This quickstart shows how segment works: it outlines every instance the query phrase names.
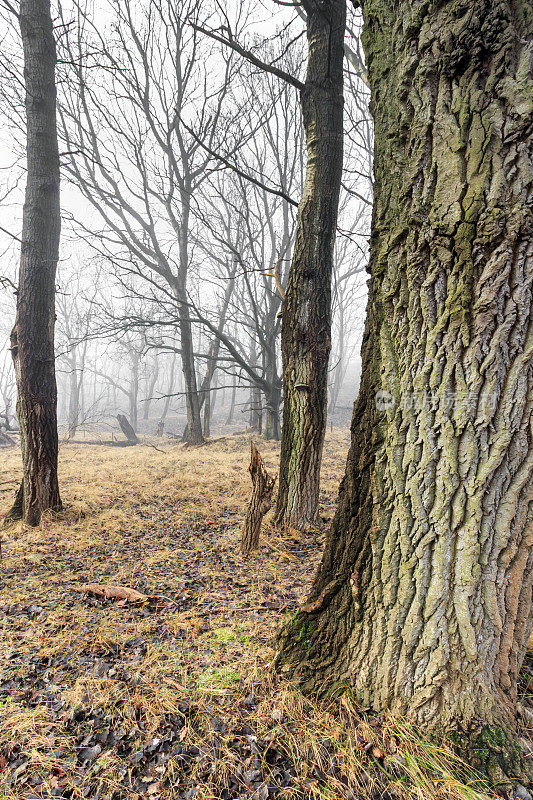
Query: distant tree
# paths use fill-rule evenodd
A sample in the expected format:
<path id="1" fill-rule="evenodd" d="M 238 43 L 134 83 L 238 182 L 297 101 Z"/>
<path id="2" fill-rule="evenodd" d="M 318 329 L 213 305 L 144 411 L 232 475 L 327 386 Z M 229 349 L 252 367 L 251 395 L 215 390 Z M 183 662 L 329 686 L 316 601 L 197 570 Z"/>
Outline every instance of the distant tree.
<path id="1" fill-rule="evenodd" d="M 64 289 L 57 294 L 56 301 L 57 314 L 56 333 L 58 372 L 65 371 L 68 387 L 68 406 L 66 415 L 69 438 L 74 437 L 83 418 L 83 391 L 89 341 L 94 326 L 95 302 L 99 290 L 97 286 L 87 287 L 88 291 L 84 293 L 83 284 L 86 271 L 79 266 L 69 272 Z"/>
<path id="2" fill-rule="evenodd" d="M 49 0 L 21 0 L 18 15 L 23 46 L 26 120 L 27 178 L 23 218 L 22 241 L 15 325 L 11 334 L 11 348 L 15 369 L 18 394 L 17 407 L 21 439 L 23 466 L 23 479 L 14 505 L 8 517 L 21 518 L 30 525 L 38 525 L 43 511 L 61 507 L 58 477 L 57 395 L 54 352 L 55 280 L 59 252 L 60 220 L 59 186 L 60 182 L 56 116 L 56 97 L 55 76 L 56 52 Z"/>
<path id="3" fill-rule="evenodd" d="M 369 297 L 362 355 L 362 382 L 352 421 L 352 441 L 338 507 L 309 599 L 283 633 L 277 665 L 299 680 L 305 690 L 323 692 L 341 684 L 351 686 L 362 703 L 401 716 L 427 734 L 446 737 L 496 782 L 531 775 L 515 729 L 518 677 L 531 632 L 533 567 L 533 346 L 532 335 L 533 259 L 531 255 L 533 220 L 529 200 L 533 185 L 531 156 L 533 107 L 530 75 L 532 10 L 530 2 L 448 0 L 438 3 L 364 2 L 364 39 L 372 97 L 376 141 L 375 202 L 371 240 Z"/>
<path id="4" fill-rule="evenodd" d="M 332 352 L 330 358 L 330 364 L 328 386 L 328 415 L 334 414 L 349 366 L 353 362 L 354 354 L 360 350 L 364 317 L 363 308 L 366 297 L 366 252 L 361 248 L 354 254 L 349 237 L 338 237 L 335 252 L 335 267 L 332 291 Z M 355 214 L 354 227 L 358 226 L 360 216 Z"/>
<path id="5" fill-rule="evenodd" d="M 60 107 L 61 133 L 69 154 L 64 170 L 101 216 L 106 230 L 103 236 L 93 228 L 87 231 L 110 262 L 141 270 L 149 287 L 156 283 L 172 293 L 177 313 L 187 412 L 186 439 L 192 444 L 202 443 L 201 412 L 190 307 L 191 277 L 195 277 L 191 251 L 195 221 L 196 198 L 211 171 L 212 157 L 189 132 L 188 122 L 213 145 L 225 97 L 230 90 L 234 70 L 231 57 L 221 66 L 217 87 L 206 96 L 206 55 L 193 24 L 201 4 L 198 0 L 150 0 L 142 3 L 120 0 L 106 4 L 113 35 L 108 35 L 88 2 L 80 0 L 76 3 L 78 27 L 64 41 L 67 74 Z M 84 220 L 78 220 L 79 227 L 87 229 Z"/>
<path id="6" fill-rule="evenodd" d="M 15 401 L 16 389 L 15 380 L 11 365 L 6 358 L 0 364 L 0 426 L 5 428 L 8 431 L 12 430 L 14 399 Z"/>

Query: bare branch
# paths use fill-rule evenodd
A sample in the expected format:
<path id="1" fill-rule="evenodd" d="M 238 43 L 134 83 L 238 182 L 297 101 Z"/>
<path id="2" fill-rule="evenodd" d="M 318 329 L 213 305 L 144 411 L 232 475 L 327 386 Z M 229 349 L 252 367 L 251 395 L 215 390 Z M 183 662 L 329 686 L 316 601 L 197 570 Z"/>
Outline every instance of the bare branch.
<path id="1" fill-rule="evenodd" d="M 298 207 L 298 202 L 282 191 L 268 186 L 257 179 L 241 170 L 218 153 L 207 146 L 182 119 L 180 120 L 182 125 L 193 137 L 203 149 L 213 157 L 218 160 L 242 178 L 250 182 L 269 193 L 280 197 L 293 206 Z"/>
<path id="2" fill-rule="evenodd" d="M 229 47 L 246 59 L 255 66 L 280 78 L 300 90 L 304 89 L 304 84 L 298 79 L 281 69 L 271 64 L 268 64 L 259 59 L 248 50 L 243 47 L 232 39 L 226 39 L 212 31 L 194 23 L 189 23 L 194 29 L 223 44 Z"/>

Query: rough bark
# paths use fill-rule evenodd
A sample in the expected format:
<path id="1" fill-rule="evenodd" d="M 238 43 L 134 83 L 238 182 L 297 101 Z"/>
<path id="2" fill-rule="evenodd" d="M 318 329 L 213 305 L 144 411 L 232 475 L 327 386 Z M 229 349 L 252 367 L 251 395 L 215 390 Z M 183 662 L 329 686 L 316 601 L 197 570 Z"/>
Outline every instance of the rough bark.
<path id="1" fill-rule="evenodd" d="M 306 81 L 301 93 L 302 114 L 307 146 L 307 164 L 304 191 L 299 207 L 295 243 L 288 283 L 282 309 L 282 348 L 284 401 L 279 488 L 276 516 L 277 524 L 305 528 L 318 522 L 319 477 L 327 410 L 327 378 L 331 328 L 331 283 L 343 154 L 343 49 L 346 8 L 345 0 L 333 0 L 328 4 L 311 0 L 305 4 L 307 12 L 308 63 Z"/>
<path id="2" fill-rule="evenodd" d="M 27 179 L 25 196 L 16 319 L 11 335 L 11 348 L 15 369 L 18 395 L 17 404 L 23 464 L 23 478 L 14 507 L 8 516 L 23 519 L 28 525 L 38 525 L 43 511 L 61 507 L 58 479 L 57 391 L 55 373 L 54 338 L 55 306 L 55 279 L 59 252 L 60 218 L 59 186 L 60 182 L 56 119 L 55 63 L 56 54 L 49 0 L 20 0 L 19 18 L 24 54 L 24 79 L 26 92 L 27 146 Z"/>
<path id="3" fill-rule="evenodd" d="M 244 557 L 259 547 L 259 543 L 262 520 L 264 516 L 272 506 L 272 494 L 276 480 L 268 475 L 259 452 L 253 442 L 251 442 L 251 461 L 249 469 L 252 481 L 252 493 L 246 516 L 241 542 L 241 552 Z"/>
<path id="4" fill-rule="evenodd" d="M 309 600 L 282 634 L 278 665 L 294 675 L 307 690 L 323 690 L 342 683 L 350 684 L 363 703 L 404 716 L 429 734 L 451 736 L 472 762 L 497 780 L 527 771 L 514 732 L 518 676 L 530 634 L 533 569 L 532 479 L 533 331 L 532 287 L 531 142 L 533 109 L 530 80 L 532 4 L 497 0 L 401 3 L 373 0 L 364 5 L 364 36 L 375 124 L 375 200 L 371 240 L 369 298 L 363 348 L 362 382 L 352 421 L 352 442 L 338 508 Z"/>

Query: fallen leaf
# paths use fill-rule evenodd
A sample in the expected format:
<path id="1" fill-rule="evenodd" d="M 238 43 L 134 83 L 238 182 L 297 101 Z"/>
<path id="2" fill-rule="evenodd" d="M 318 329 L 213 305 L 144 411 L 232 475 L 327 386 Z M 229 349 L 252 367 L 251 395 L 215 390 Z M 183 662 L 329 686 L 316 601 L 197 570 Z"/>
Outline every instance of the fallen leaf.
<path id="1" fill-rule="evenodd" d="M 109 585 L 88 584 L 81 587 L 81 591 L 108 599 L 116 599 L 128 602 L 145 602 L 150 599 L 148 596 L 128 587 Z"/>

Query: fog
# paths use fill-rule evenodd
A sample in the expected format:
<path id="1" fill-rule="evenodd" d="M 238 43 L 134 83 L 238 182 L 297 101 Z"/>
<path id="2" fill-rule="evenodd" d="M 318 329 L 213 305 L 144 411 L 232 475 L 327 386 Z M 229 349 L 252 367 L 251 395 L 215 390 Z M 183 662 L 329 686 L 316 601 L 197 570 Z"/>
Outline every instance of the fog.
<path id="1" fill-rule="evenodd" d="M 163 431 L 179 438 L 186 424 L 187 364 L 193 368 L 209 432 L 251 430 L 263 427 L 271 390 L 281 385 L 281 309 L 294 241 L 297 207 L 303 190 L 305 147 L 297 88 L 273 73 L 262 69 L 219 40 L 229 36 L 257 57 L 296 79 L 304 78 L 306 57 L 305 22 L 294 9 L 273 3 L 207 2 L 152 0 L 53 4 L 58 51 L 57 82 L 62 181 L 61 186 L 62 233 L 56 304 L 56 344 L 59 421 L 63 438 L 116 430 L 116 415 L 123 412 L 140 433 Z M 345 129 L 345 163 L 336 246 L 332 296 L 333 318 L 329 375 L 328 421 L 347 427 L 359 382 L 359 354 L 365 309 L 367 245 L 372 197 L 372 133 L 364 71 L 359 52 L 346 52 Z M 18 30 L 8 7 L 2 11 L 0 182 L 2 217 L 0 233 L 0 426 L 15 428 L 15 383 L 9 348 L 9 334 L 13 324 L 25 176 L 22 56 Z M 358 44 L 359 19 L 352 8 L 348 24 Z M 184 312 L 189 320 L 190 342 L 184 340 Z"/>

